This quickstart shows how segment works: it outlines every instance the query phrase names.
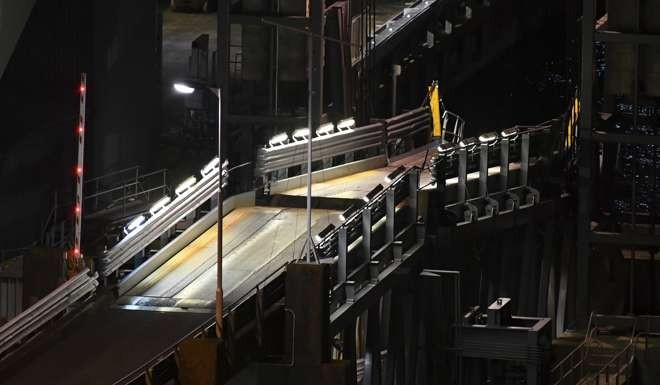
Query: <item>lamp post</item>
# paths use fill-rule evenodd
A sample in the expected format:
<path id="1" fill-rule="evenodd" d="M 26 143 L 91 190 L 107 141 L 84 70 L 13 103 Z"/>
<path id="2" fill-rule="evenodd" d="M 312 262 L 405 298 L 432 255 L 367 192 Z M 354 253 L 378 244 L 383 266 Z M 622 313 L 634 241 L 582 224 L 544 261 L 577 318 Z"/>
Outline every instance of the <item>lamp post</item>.
<path id="1" fill-rule="evenodd" d="M 216 307 L 215 311 L 216 325 L 216 334 L 219 340 L 223 338 L 222 327 L 223 302 L 222 277 L 222 256 L 223 214 L 222 210 L 223 204 L 223 197 L 222 190 L 224 177 L 222 167 L 218 168 L 218 178 L 219 182 L 217 200 L 218 200 L 217 213 L 217 273 L 216 296 Z M 178 82 L 173 85 L 175 91 L 182 94 L 192 94 L 199 90 L 205 90 L 217 97 L 218 103 L 218 157 L 220 164 L 223 164 L 221 143 L 222 133 L 221 113 L 222 109 L 221 89 L 217 88 L 213 88 L 201 83 L 193 81 L 186 82 Z"/>

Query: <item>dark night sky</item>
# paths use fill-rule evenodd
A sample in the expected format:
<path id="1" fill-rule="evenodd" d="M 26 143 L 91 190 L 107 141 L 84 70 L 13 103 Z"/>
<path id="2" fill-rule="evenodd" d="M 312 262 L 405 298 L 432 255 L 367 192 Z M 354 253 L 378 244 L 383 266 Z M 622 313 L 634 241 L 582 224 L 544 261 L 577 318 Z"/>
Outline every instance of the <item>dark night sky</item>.
<path id="1" fill-rule="evenodd" d="M 78 99 L 77 88 L 80 71 L 89 65 L 90 35 L 88 31 L 91 21 L 89 17 L 91 2 L 80 0 L 52 0 L 37 2 L 12 57 L 0 82 L 0 111 L 3 138 L 0 142 L 0 178 L 2 185 L 0 192 L 0 211 L 4 217 L 0 221 L 0 248 L 19 247 L 32 240 L 38 231 L 36 224 L 44 221 L 52 201 L 52 193 L 57 190 L 71 195 L 75 157 L 75 142 L 74 129 L 78 114 Z"/>

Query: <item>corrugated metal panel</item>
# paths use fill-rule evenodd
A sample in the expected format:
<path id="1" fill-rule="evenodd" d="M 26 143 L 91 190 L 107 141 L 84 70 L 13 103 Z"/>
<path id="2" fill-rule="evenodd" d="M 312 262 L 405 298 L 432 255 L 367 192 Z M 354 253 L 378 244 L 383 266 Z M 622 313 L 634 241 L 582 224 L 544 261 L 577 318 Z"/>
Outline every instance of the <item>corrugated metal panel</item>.
<path id="1" fill-rule="evenodd" d="M 23 289 L 22 280 L 18 278 L 8 278 L 4 277 L 0 279 L 0 324 L 14 317 L 22 311 L 22 303 Z"/>

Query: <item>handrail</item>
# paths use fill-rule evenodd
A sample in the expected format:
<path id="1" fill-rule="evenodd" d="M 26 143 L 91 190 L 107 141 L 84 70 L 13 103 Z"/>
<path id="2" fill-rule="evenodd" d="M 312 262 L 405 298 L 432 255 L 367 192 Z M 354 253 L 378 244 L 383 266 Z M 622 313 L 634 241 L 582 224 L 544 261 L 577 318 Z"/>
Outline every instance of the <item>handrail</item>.
<path id="1" fill-rule="evenodd" d="M 370 148 L 380 148 L 387 152 L 387 146 L 391 141 L 409 136 L 424 130 L 430 131 L 431 125 L 430 107 L 423 106 L 388 119 L 375 121 L 365 126 L 351 128 L 333 129 L 328 133 L 320 134 L 311 139 L 315 147 L 313 155 L 314 161 L 351 153 Z M 275 171 L 301 165 L 307 161 L 305 150 L 309 139 L 295 140 L 291 141 L 287 134 L 284 143 L 265 147 L 258 150 L 256 174 L 267 178 L 269 174 Z"/>
<path id="2" fill-rule="evenodd" d="M 103 175 L 88 179 L 83 183 L 87 184 L 90 183 L 95 182 L 99 180 L 111 177 L 117 175 L 125 173 L 129 171 L 139 171 L 140 167 L 141 166 L 135 165 L 137 166 L 134 166 L 119 170 L 108 173 Z"/>

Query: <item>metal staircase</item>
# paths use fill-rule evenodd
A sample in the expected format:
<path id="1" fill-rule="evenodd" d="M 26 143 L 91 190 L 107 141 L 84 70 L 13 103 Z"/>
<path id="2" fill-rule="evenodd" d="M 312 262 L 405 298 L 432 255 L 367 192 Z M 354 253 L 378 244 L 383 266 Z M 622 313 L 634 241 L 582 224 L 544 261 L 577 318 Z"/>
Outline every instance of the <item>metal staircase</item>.
<path id="1" fill-rule="evenodd" d="M 584 341 L 551 369 L 551 385 L 620 385 L 630 383 L 633 377 L 633 368 L 635 357 L 635 343 L 637 332 L 637 318 L 630 316 L 611 316 L 591 313 L 589 322 Z"/>

